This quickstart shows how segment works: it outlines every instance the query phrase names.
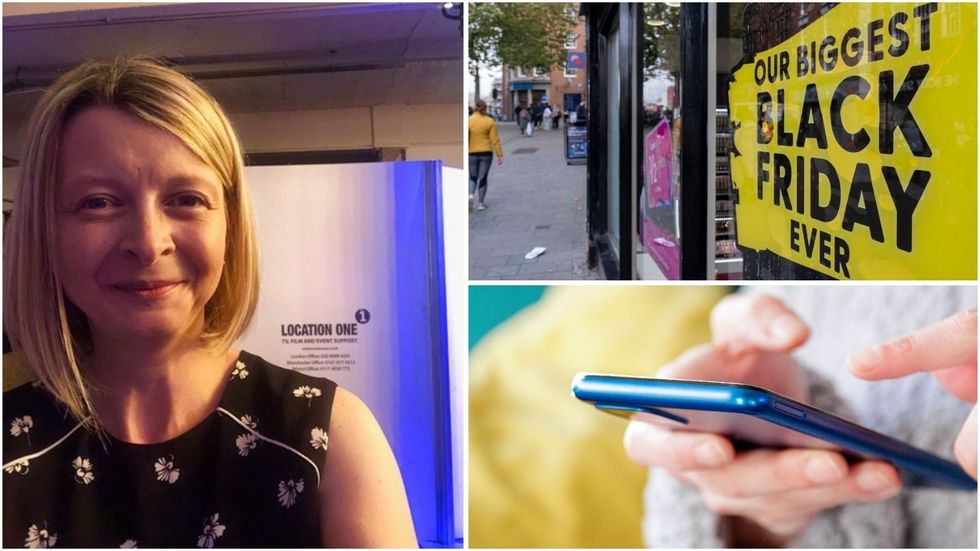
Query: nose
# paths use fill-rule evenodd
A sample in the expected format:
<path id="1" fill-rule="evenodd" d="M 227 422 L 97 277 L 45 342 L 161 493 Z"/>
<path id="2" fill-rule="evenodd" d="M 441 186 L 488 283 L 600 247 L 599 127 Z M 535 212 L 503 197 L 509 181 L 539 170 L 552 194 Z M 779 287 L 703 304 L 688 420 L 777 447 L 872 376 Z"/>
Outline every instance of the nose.
<path id="1" fill-rule="evenodd" d="M 160 258 L 172 254 L 175 249 L 172 232 L 171 222 L 161 208 L 150 207 L 135 209 L 131 216 L 131 221 L 121 242 L 121 248 L 124 254 L 133 256 L 145 267 L 153 266 Z"/>

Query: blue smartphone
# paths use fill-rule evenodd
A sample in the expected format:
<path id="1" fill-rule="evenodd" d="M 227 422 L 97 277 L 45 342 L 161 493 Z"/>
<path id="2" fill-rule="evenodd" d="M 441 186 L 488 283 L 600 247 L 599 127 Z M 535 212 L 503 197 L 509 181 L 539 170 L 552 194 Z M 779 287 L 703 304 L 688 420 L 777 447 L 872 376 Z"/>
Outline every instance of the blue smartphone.
<path id="1" fill-rule="evenodd" d="M 977 483 L 958 464 L 808 405 L 760 387 L 734 383 L 622 376 L 578 373 L 573 381 L 572 392 L 576 398 L 591 403 L 600 410 L 629 418 L 638 418 L 675 429 L 685 429 L 726 435 L 736 441 L 764 447 L 815 447 L 841 450 L 846 454 L 860 458 L 885 460 L 895 465 L 900 471 L 904 484 L 916 487 L 943 487 L 976 491 Z"/>

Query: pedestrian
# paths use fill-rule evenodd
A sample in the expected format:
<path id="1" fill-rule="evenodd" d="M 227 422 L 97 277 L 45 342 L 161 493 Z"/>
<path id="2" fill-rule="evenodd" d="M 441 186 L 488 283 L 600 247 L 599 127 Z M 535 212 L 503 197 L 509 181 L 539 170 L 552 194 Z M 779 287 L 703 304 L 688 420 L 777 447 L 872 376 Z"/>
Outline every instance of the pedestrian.
<path id="1" fill-rule="evenodd" d="M 504 156 L 494 120 L 487 115 L 487 103 L 483 100 L 478 100 L 476 104 L 476 112 L 469 117 L 468 125 L 469 129 L 469 180 L 470 184 L 469 201 L 471 210 L 475 199 L 477 203 L 477 210 L 481 211 L 486 209 L 485 198 L 487 190 L 489 172 L 494 152 L 496 152 L 498 166 L 503 163 Z M 525 115 L 526 110 L 520 112 Z"/>
<path id="2" fill-rule="evenodd" d="M 549 105 L 545 105 L 542 114 L 542 125 L 544 129 L 548 130 L 551 126 L 552 111 Z"/>
<path id="3" fill-rule="evenodd" d="M 560 121 L 563 116 L 562 109 L 560 105 L 556 105 L 553 111 L 552 128 L 556 130 L 560 128 Z"/>
<path id="4" fill-rule="evenodd" d="M 543 107 L 541 103 L 539 103 L 534 106 L 534 128 L 540 128 L 543 112 Z"/>
<path id="5" fill-rule="evenodd" d="M 522 106 L 519 112 L 518 117 L 518 122 L 521 132 L 522 137 L 529 137 L 531 128 L 530 125 L 531 120 L 529 111 L 526 107 Z"/>

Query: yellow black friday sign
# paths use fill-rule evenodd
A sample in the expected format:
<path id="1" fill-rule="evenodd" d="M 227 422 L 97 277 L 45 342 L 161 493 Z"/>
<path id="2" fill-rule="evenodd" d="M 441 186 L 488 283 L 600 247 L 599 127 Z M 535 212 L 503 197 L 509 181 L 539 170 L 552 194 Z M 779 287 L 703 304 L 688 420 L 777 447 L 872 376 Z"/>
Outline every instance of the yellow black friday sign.
<path id="1" fill-rule="evenodd" d="M 785 259 L 839 279 L 977 279 L 977 8 L 975 4 L 856 4 L 842 3 L 784 42 L 742 63 L 731 75 L 729 93 L 734 149 L 730 156 L 733 183 L 737 192 L 736 217 L 738 245 L 759 251 L 768 250 Z"/>

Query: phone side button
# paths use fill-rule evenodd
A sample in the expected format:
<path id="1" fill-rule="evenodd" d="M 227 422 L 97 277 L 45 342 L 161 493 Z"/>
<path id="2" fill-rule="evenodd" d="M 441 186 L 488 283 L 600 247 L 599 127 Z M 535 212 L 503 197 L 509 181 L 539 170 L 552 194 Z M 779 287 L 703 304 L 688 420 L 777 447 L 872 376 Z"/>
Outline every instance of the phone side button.
<path id="1" fill-rule="evenodd" d="M 776 411 L 790 415 L 801 418 L 805 418 L 806 416 L 805 412 L 800 409 L 778 401 L 774 401 L 774 407 Z"/>

